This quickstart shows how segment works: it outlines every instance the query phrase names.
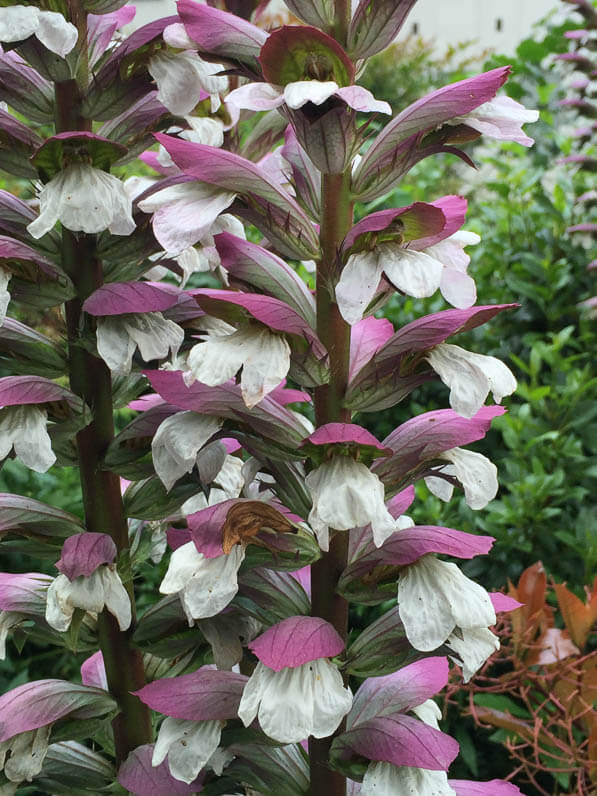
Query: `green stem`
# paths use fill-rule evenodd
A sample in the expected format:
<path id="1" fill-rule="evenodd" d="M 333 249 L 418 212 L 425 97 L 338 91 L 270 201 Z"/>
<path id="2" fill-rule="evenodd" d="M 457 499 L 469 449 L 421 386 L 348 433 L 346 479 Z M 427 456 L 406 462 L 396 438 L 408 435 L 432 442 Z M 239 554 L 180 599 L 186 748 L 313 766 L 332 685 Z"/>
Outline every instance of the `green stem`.
<path id="1" fill-rule="evenodd" d="M 342 407 L 348 381 L 350 338 L 350 326 L 343 320 L 335 300 L 334 288 L 339 275 L 338 252 L 343 239 L 352 224 L 353 207 L 350 201 L 350 171 L 343 175 L 322 175 L 321 212 L 321 238 L 322 256 L 317 273 L 317 332 L 328 351 L 330 359 L 330 378 L 328 384 L 316 389 L 314 399 L 317 426 L 332 422 L 351 422 L 351 411 Z M 348 602 L 336 592 L 337 582 L 347 563 L 348 534 L 340 532 L 331 536 L 329 552 L 311 567 L 312 581 L 312 614 L 323 618 L 332 624 L 346 642 L 348 629 Z M 346 781 L 344 776 L 328 767 L 329 751 L 334 736 L 320 739 L 311 738 L 309 743 L 310 761 L 310 791 L 312 795 L 344 796 L 346 792 Z M 342 724 L 336 733 L 343 730 Z"/>
<path id="2" fill-rule="evenodd" d="M 120 479 L 116 474 L 102 469 L 102 459 L 114 435 L 111 375 L 105 363 L 82 346 L 83 338 L 95 339 L 95 320 L 81 310 L 84 300 L 103 283 L 103 267 L 96 255 L 96 237 L 73 233 L 63 228 L 62 239 L 62 266 L 73 282 L 77 295 L 65 304 L 69 359 L 69 376 L 71 389 L 84 400 L 91 411 L 92 422 L 76 435 L 86 530 L 109 534 L 115 542 L 123 570 L 127 571 L 129 547 L 127 522 L 120 489 Z M 133 749 L 152 740 L 151 718 L 148 708 L 130 692 L 141 688 L 145 683 L 142 653 L 133 646 L 131 637 L 135 624 L 135 606 L 132 581 L 125 584 L 131 600 L 132 618 L 131 628 L 122 633 L 116 620 L 108 611 L 103 611 L 98 618 L 98 633 L 110 691 L 119 704 L 120 712 L 113 722 L 116 759 L 119 765 Z M 56 132 L 91 130 L 91 123 L 80 115 L 81 87 L 87 85 L 86 49 L 83 45 L 77 78 L 55 84 L 55 120 Z M 86 41 L 86 16 L 77 0 L 69 0 L 72 18 L 79 30 L 79 41 Z"/>

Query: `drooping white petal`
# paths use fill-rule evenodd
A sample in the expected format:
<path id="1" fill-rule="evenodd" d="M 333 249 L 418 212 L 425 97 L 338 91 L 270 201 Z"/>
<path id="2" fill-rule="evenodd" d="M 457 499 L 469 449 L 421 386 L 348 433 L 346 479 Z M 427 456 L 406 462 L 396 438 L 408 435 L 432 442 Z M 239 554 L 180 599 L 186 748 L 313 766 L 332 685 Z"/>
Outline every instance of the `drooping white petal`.
<path id="1" fill-rule="evenodd" d="M 496 496 L 498 489 L 497 467 L 485 456 L 477 452 L 461 448 L 455 448 L 443 453 L 440 457 L 452 462 L 452 466 L 443 470 L 456 476 L 463 486 L 466 503 L 474 510 L 482 509 Z M 430 490 L 441 499 L 441 494 L 431 488 Z"/>
<path id="2" fill-rule="evenodd" d="M 127 630 L 131 624 L 132 618 L 130 598 L 116 570 L 110 566 L 101 566 L 96 570 L 98 578 L 101 582 L 104 594 L 104 606 L 117 620 L 121 631 Z"/>
<path id="3" fill-rule="evenodd" d="M 362 317 L 364 312 L 374 296 L 384 268 L 383 260 L 374 252 L 363 252 L 350 256 L 342 271 L 335 290 L 337 303 L 344 320 L 351 325 L 357 323 Z"/>
<path id="4" fill-rule="evenodd" d="M 459 414 L 468 418 L 473 417 L 482 406 L 489 392 L 492 392 L 494 400 L 499 403 L 504 396 L 509 395 L 516 389 L 516 380 L 507 366 L 495 357 L 477 354 L 451 344 L 441 343 L 428 351 L 426 357 L 432 368 L 436 371 L 440 378 L 450 389 L 450 406 Z"/>
<path id="5" fill-rule="evenodd" d="M 284 104 L 284 95 L 281 88 L 267 83 L 248 83 L 230 92 L 226 98 L 226 104 L 241 109 L 245 109 L 257 111 L 269 110 Z"/>
<path id="6" fill-rule="evenodd" d="M 449 785 L 446 772 L 408 767 L 398 767 L 386 762 L 379 761 L 370 763 L 364 776 L 360 792 L 361 796 L 416 796 L 456 796 L 456 792 Z"/>
<path id="7" fill-rule="evenodd" d="M 136 346 L 126 330 L 121 316 L 106 316 L 97 318 L 96 335 L 97 352 L 110 369 L 116 373 L 126 373 L 130 372 L 133 356 Z"/>
<path id="8" fill-rule="evenodd" d="M 50 230 L 59 219 L 67 229 L 93 234 L 107 229 L 114 235 L 128 235 L 135 230 L 136 226 L 132 216 L 132 201 L 120 179 L 88 164 L 77 163 L 69 165 L 44 185 L 39 195 L 40 207 L 40 216 L 29 224 L 27 229 L 34 238 L 39 238 Z"/>
<path id="9" fill-rule="evenodd" d="M 338 89 L 338 85 L 333 81 L 327 81 L 308 80 L 302 81 L 291 82 L 284 87 L 284 101 L 290 108 L 297 109 L 303 107 L 307 102 L 311 102 L 316 105 L 320 105 L 332 96 Z"/>
<path id="10" fill-rule="evenodd" d="M 16 41 L 22 41 L 35 33 L 38 27 L 40 10 L 32 6 L 15 5 L 11 7 L 3 7 L 0 17 L 0 42 L 4 42 L 8 43 Z"/>
<path id="11" fill-rule="evenodd" d="M 148 70 L 158 86 L 157 98 L 173 113 L 180 116 L 187 116 L 199 102 L 201 89 L 216 97 L 220 92 L 226 91 L 228 83 L 227 78 L 213 76 L 223 68 L 215 64 L 208 64 L 199 57 L 196 52 L 188 51 L 172 53 L 162 51 L 149 59 Z M 212 111 L 217 110 L 217 106 L 214 108 L 212 103 Z"/>
<path id="12" fill-rule="evenodd" d="M 171 254 L 177 254 L 196 243 L 209 232 L 212 225 L 220 213 L 230 206 L 235 197 L 235 193 L 221 189 L 216 186 L 195 182 L 174 185 L 157 192 L 139 203 L 139 207 L 143 212 L 154 213 L 152 224 L 154 233 L 161 246 Z"/>
<path id="13" fill-rule="evenodd" d="M 189 784 L 197 777 L 217 748 L 220 740 L 223 722 L 215 720 L 203 721 L 192 721 L 166 717 L 160 728 L 152 756 L 152 766 L 159 766 L 167 756 L 170 772 L 175 779 Z"/>
<path id="14" fill-rule="evenodd" d="M 46 612 L 45 617 L 48 624 L 59 632 L 65 632 L 69 628 L 74 610 L 78 608 L 98 614 L 105 608 L 116 617 L 121 630 L 125 630 L 130 626 L 131 618 L 130 599 L 116 571 L 108 565 L 101 565 L 90 576 L 78 576 L 71 581 L 65 574 L 58 575 L 50 585 L 47 592 Z"/>
<path id="15" fill-rule="evenodd" d="M 237 574 L 246 554 L 242 545 L 233 545 L 231 552 L 215 558 L 203 558 L 196 567 L 191 578 L 185 586 L 180 595 L 181 602 L 189 623 L 192 624 L 192 620 L 214 616 L 224 609 L 235 596 L 238 590 Z"/>
<path id="16" fill-rule="evenodd" d="M 453 306 L 459 309 L 465 309 L 471 307 L 477 299 L 476 282 L 465 272 L 452 268 L 445 267 L 443 270 L 439 288 L 441 293 L 445 300 Z"/>
<path id="17" fill-rule="evenodd" d="M 428 699 L 419 705 L 412 708 L 412 712 L 422 721 L 428 725 L 434 727 L 435 729 L 439 729 L 439 720 L 442 716 L 442 712 L 437 703 L 432 699 Z"/>
<path id="18" fill-rule="evenodd" d="M 171 594 L 181 591 L 192 577 L 195 571 L 204 557 L 197 550 L 194 543 L 190 541 L 174 550 L 171 555 L 169 565 L 165 576 L 159 588 L 160 593 L 165 594 Z"/>
<path id="19" fill-rule="evenodd" d="M 61 13 L 49 11 L 40 11 L 38 25 L 35 35 L 46 48 L 64 58 L 74 47 L 78 38 L 78 32 L 76 26 L 67 21 Z"/>
<path id="20" fill-rule="evenodd" d="M 235 376 L 242 366 L 241 389 L 244 403 L 251 408 L 283 381 L 288 372 L 290 365 L 290 346 L 282 335 L 271 332 L 265 328 L 244 327 L 231 334 L 223 336 L 210 335 L 206 341 L 191 348 L 188 359 L 189 370 L 185 375 L 185 380 L 188 384 L 195 380 L 213 386 L 224 383 Z"/>
<path id="21" fill-rule="evenodd" d="M 511 140 L 530 147 L 533 143 L 533 139 L 526 135 L 522 129 L 522 124 L 536 122 L 539 117 L 539 111 L 527 109 L 522 105 L 507 96 L 500 96 L 482 104 L 472 111 L 465 115 L 451 119 L 447 124 L 465 124 L 485 135 L 500 140 Z"/>
<path id="22" fill-rule="evenodd" d="M 440 285 L 443 269 L 441 262 L 422 251 L 417 251 L 400 247 L 393 243 L 379 246 L 381 258 L 383 252 L 383 269 L 387 277 L 392 283 L 397 288 L 406 294 L 417 298 L 428 297 L 434 294 Z"/>
<path id="23" fill-rule="evenodd" d="M 6 642 L 10 629 L 22 621 L 25 617 L 25 615 L 21 613 L 13 611 L 0 611 L 0 660 L 4 660 L 6 657 Z"/>
<path id="24" fill-rule="evenodd" d="M 456 661 L 462 665 L 464 683 L 467 683 L 491 655 L 500 648 L 500 639 L 486 627 L 459 629 L 454 631 L 446 641 L 447 646 L 456 653 Z"/>
<path id="25" fill-rule="evenodd" d="M 8 289 L 8 285 L 12 276 L 10 272 L 0 266 L 0 327 L 4 322 L 9 302 L 11 297 Z"/>
<path id="26" fill-rule="evenodd" d="M 495 610 L 485 589 L 465 576 L 455 564 L 441 561 L 432 555 L 426 555 L 404 569 L 400 574 L 398 584 L 398 607 L 408 640 L 417 650 L 430 651 L 442 645 L 457 626 L 463 629 L 492 626 L 496 620 Z"/>
<path id="27" fill-rule="evenodd" d="M 328 529 L 346 530 L 371 524 L 376 546 L 380 546 L 391 533 L 398 529 L 396 521 L 386 508 L 384 500 L 384 486 L 377 476 L 361 463 L 348 456 L 335 455 L 306 476 L 306 485 L 312 497 L 313 504 L 308 520 L 316 535 L 323 550 L 327 549 L 326 544 Z"/>
<path id="28" fill-rule="evenodd" d="M 4 765 L 4 773 L 8 780 L 19 783 L 23 781 L 30 781 L 41 771 L 47 751 L 51 729 L 51 725 L 46 725 L 35 730 L 21 733 L 12 738 L 8 742 L 12 753 Z"/>
<path id="29" fill-rule="evenodd" d="M 234 498 L 239 497 L 245 485 L 245 480 L 243 476 L 243 461 L 236 456 L 227 455 L 222 466 L 214 480 L 215 483 L 221 487 L 227 498 Z"/>
<path id="30" fill-rule="evenodd" d="M 158 476 L 168 491 L 181 476 L 192 471 L 199 451 L 209 439 L 214 434 L 221 428 L 222 421 L 217 418 L 188 411 L 177 413 L 164 420 L 158 428 L 152 441 L 152 455 L 154 467 Z"/>
<path id="31" fill-rule="evenodd" d="M 130 337 L 137 345 L 142 358 L 146 361 L 154 359 L 161 359 L 169 355 L 175 356 L 184 339 L 184 330 L 173 321 L 164 318 L 161 312 L 148 312 L 121 316 L 124 327 Z"/>
<path id="32" fill-rule="evenodd" d="M 276 673 L 259 662 L 244 689 L 239 708 L 238 714 L 246 727 L 258 716 L 260 726 L 268 736 L 283 743 L 296 743 L 310 736 L 325 737 L 333 733 L 352 705 L 352 693 L 343 684 L 342 678 L 336 666 L 323 657 L 294 668 L 285 668 Z"/>
<path id="33" fill-rule="evenodd" d="M 51 447 L 51 442 L 47 429 L 47 412 L 33 404 L 6 407 L 0 411 L 0 459 L 6 457 L 13 446 L 17 457 L 25 466 L 37 472 L 45 472 L 52 466 L 56 459 Z"/>

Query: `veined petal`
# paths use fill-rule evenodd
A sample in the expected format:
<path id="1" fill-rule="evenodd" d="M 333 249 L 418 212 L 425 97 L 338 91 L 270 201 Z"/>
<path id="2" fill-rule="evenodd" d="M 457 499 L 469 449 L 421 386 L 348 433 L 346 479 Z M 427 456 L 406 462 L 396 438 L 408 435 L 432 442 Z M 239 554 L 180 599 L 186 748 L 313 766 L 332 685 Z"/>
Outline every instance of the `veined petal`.
<path id="1" fill-rule="evenodd" d="M 398 607 L 408 640 L 415 648 L 424 651 L 431 651 L 443 644 L 456 627 L 464 628 L 487 627 L 496 623 L 495 611 L 488 594 L 483 588 L 466 577 L 455 564 L 442 561 L 431 555 L 425 555 L 403 570 L 399 576 L 398 591 Z"/>
<path id="2" fill-rule="evenodd" d="M 9 781 L 19 783 L 23 781 L 30 781 L 41 771 L 47 751 L 51 728 L 51 723 L 35 730 L 21 733 L 8 741 L 9 746 L 11 750 L 11 754 L 4 766 L 4 773 Z"/>
<path id="3" fill-rule="evenodd" d="M 25 614 L 13 611 L 0 611 L 0 660 L 4 660 L 6 657 L 6 642 L 8 635 L 10 629 L 19 623 L 25 618 Z"/>
<path id="4" fill-rule="evenodd" d="M 340 88 L 334 94 L 341 98 L 350 107 L 361 112 L 379 112 L 391 115 L 392 111 L 389 103 L 385 101 L 376 100 L 372 93 L 362 86 L 356 85 L 353 85 Z"/>
<path id="5" fill-rule="evenodd" d="M 535 141 L 522 131 L 522 124 L 536 122 L 539 117 L 539 111 L 527 109 L 522 105 L 509 97 L 501 96 L 486 102 L 464 116 L 456 117 L 448 122 L 448 124 L 464 124 L 487 136 L 500 140 L 508 140 L 517 142 L 525 146 L 531 146 Z"/>
<path id="6" fill-rule="evenodd" d="M 237 572 L 245 556 L 245 551 L 242 545 L 233 545 L 231 552 L 214 558 L 203 558 L 198 563 L 191 577 L 180 594 L 182 604 L 190 624 L 194 620 L 214 616 L 224 609 L 235 596 L 238 590 Z"/>
<path id="7" fill-rule="evenodd" d="M 247 331 L 242 330 L 246 353 L 241 376 L 241 391 L 243 399 L 247 407 L 251 408 L 258 403 L 284 380 L 290 367 L 290 347 L 285 337 L 279 334 L 275 334 L 264 328 L 255 330 L 251 329 L 247 338 Z"/>
<path id="8" fill-rule="evenodd" d="M 190 411 L 177 413 L 167 418 L 159 426 L 152 441 L 152 455 L 154 467 L 158 476 L 168 491 L 181 476 L 191 471 L 195 464 L 198 453 L 212 435 L 216 433 L 222 426 L 222 421 L 217 418 L 198 414 Z"/>
<path id="9" fill-rule="evenodd" d="M 220 740 L 223 722 L 215 720 L 197 722 L 166 717 L 160 728 L 152 756 L 152 766 L 159 766 L 167 756 L 171 774 L 176 779 L 189 784 L 195 779 L 217 748 Z"/>
<path id="10" fill-rule="evenodd" d="M 339 88 L 337 82 L 331 81 L 304 80 L 288 83 L 284 88 L 284 102 L 291 108 L 296 109 L 300 108 L 308 102 L 311 102 L 316 105 L 320 105 L 336 93 Z"/>
<path id="11" fill-rule="evenodd" d="M 136 227 L 132 214 L 132 200 L 120 179 L 88 164 L 77 163 L 69 165 L 43 186 L 39 196 L 40 206 L 40 216 L 28 225 L 27 229 L 34 238 L 39 238 L 51 229 L 58 219 L 67 229 L 93 234 L 109 229 L 115 235 L 129 235 Z"/>
<path id="12" fill-rule="evenodd" d="M 131 371 L 132 359 L 136 346 L 126 330 L 123 320 L 123 316 L 106 316 L 97 318 L 96 337 L 97 352 L 111 370 L 117 373 L 127 373 Z"/>
<path id="13" fill-rule="evenodd" d="M 406 294 L 417 298 L 428 297 L 434 294 L 440 285 L 443 269 L 442 264 L 433 257 L 426 253 L 400 247 L 394 244 L 379 246 L 380 250 L 383 249 L 383 269 L 388 279 L 400 290 Z M 382 257 L 381 250 L 378 256 Z"/>
<path id="14" fill-rule="evenodd" d="M 47 590 L 47 597 L 45 617 L 48 625 L 59 632 L 66 632 L 70 625 L 74 611 L 74 606 L 69 602 L 70 592 L 69 588 L 70 582 L 66 576 L 61 574 L 56 577 Z"/>
<path id="15" fill-rule="evenodd" d="M 193 110 L 199 101 L 201 91 L 204 90 L 211 94 L 216 94 L 227 89 L 228 82 L 226 77 L 214 77 L 212 72 L 220 70 L 212 65 L 207 66 L 196 53 L 191 51 L 185 51 L 177 53 L 161 52 L 153 56 L 148 63 L 148 70 L 158 86 L 157 98 L 173 113 L 180 116 L 186 116 Z"/>
<path id="16" fill-rule="evenodd" d="M 456 792 L 449 785 L 446 772 L 402 766 L 398 767 L 386 762 L 370 762 L 364 777 L 360 792 L 361 796 L 412 796 L 456 796 Z"/>
<path id="17" fill-rule="evenodd" d="M 497 404 L 503 397 L 512 393 L 516 388 L 516 380 L 507 366 L 497 358 L 473 353 L 452 344 L 442 343 L 427 351 L 426 357 L 432 367 L 438 374 L 440 378 L 450 389 L 450 406 L 459 414 L 470 419 L 476 414 L 483 404 L 490 390 Z"/>
<path id="18" fill-rule="evenodd" d="M 133 341 L 137 344 L 142 358 L 146 361 L 165 358 L 169 353 L 172 357 L 176 356 L 178 350 L 184 339 L 184 330 L 173 321 L 164 318 L 161 312 L 148 312 L 121 316 L 123 320 L 124 327 Z"/>
<path id="19" fill-rule="evenodd" d="M 284 95 L 281 88 L 267 83 L 250 83 L 235 89 L 226 96 L 226 103 L 234 106 L 240 109 L 246 109 L 256 111 L 269 110 L 278 107 L 284 103 Z"/>
<path id="20" fill-rule="evenodd" d="M 283 743 L 299 742 L 309 736 L 324 737 L 333 733 L 352 705 L 352 694 L 348 688 L 344 688 L 341 676 L 336 666 L 323 657 L 294 668 L 285 668 L 277 672 L 269 669 L 259 662 L 245 687 L 239 708 L 239 717 L 247 727 L 257 715 L 262 729 L 268 736 Z"/>
<path id="21" fill-rule="evenodd" d="M 487 628 L 482 627 L 456 630 L 447 638 L 446 645 L 456 653 L 456 662 L 461 663 L 463 672 L 463 679 L 466 684 L 493 653 L 501 648 L 499 638 Z"/>
<path id="22" fill-rule="evenodd" d="M 67 21 L 61 13 L 49 11 L 40 11 L 37 30 L 35 31 L 35 35 L 46 48 L 64 58 L 74 47 L 78 38 L 78 32 L 76 26 Z"/>
<path id="23" fill-rule="evenodd" d="M 342 271 L 335 290 L 337 303 L 344 320 L 352 325 L 361 320 L 364 312 L 374 296 L 380 280 L 384 267 L 382 259 L 376 252 L 363 252 L 350 256 Z"/>
<path id="24" fill-rule="evenodd" d="M 496 496 L 498 489 L 497 467 L 486 457 L 477 452 L 461 448 L 455 448 L 443 453 L 440 458 L 448 459 L 453 465 L 452 472 L 462 484 L 464 490 L 466 503 L 474 510 L 482 509 Z"/>
<path id="25" fill-rule="evenodd" d="M 5 458 L 14 445 L 15 454 L 24 465 L 37 472 L 46 472 L 52 465 L 56 459 L 51 447 L 51 442 L 47 430 L 47 412 L 33 404 L 7 407 L 0 411 L 0 458 Z"/>
<path id="26" fill-rule="evenodd" d="M 165 594 L 170 594 L 178 592 L 183 589 L 193 576 L 204 556 L 198 552 L 192 541 L 182 545 L 172 552 L 168 568 L 163 580 L 159 588 L 160 593 Z"/>
<path id="27" fill-rule="evenodd" d="M 132 620 L 131 605 L 130 598 L 116 570 L 109 566 L 100 566 L 96 571 L 103 587 L 104 593 L 104 607 L 116 618 L 121 631 L 127 630 L 130 626 Z"/>
<path id="28" fill-rule="evenodd" d="M 11 298 L 10 294 L 8 290 L 8 285 L 12 276 L 10 272 L 0 267 L 0 327 L 4 322 L 8 306 Z"/>

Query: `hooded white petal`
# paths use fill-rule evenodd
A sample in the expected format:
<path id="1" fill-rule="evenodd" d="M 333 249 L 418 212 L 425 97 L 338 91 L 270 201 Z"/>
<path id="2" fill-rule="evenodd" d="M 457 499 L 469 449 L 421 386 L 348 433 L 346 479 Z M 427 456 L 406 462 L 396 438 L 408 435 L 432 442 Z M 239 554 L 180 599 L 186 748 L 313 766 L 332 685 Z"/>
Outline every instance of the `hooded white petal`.
<path id="1" fill-rule="evenodd" d="M 387 762 L 370 762 L 364 777 L 360 792 L 361 796 L 456 796 L 456 792 L 449 785 L 446 772 L 408 767 L 397 767 Z"/>
<path id="2" fill-rule="evenodd" d="M 326 658 L 320 658 L 293 668 L 286 668 L 275 672 L 259 662 L 244 689 L 238 713 L 246 727 L 257 717 L 263 731 L 270 737 L 283 743 L 296 743 L 312 735 L 319 738 L 332 734 L 352 705 L 352 692 L 344 687 L 342 678 L 336 666 Z"/>
<path id="3" fill-rule="evenodd" d="M 346 530 L 371 524 L 375 545 L 380 546 L 388 536 L 399 528 L 396 521 L 386 508 L 384 500 L 384 486 L 377 476 L 364 465 L 348 456 L 335 455 L 306 476 L 306 485 L 312 497 L 313 504 L 308 520 L 316 535 L 322 549 L 327 550 L 328 529 Z"/>
<path id="4" fill-rule="evenodd" d="M 115 176 L 87 164 L 78 163 L 69 165 L 44 185 L 39 195 L 40 207 L 40 216 L 28 225 L 27 230 L 35 238 L 39 238 L 52 229 L 58 219 L 69 230 L 93 234 L 108 229 L 114 235 L 129 235 L 136 227 L 132 214 L 132 199 L 128 194 L 122 181 Z"/>
<path id="5" fill-rule="evenodd" d="M 364 252 L 357 254 L 351 255 L 342 271 L 335 290 L 337 303 L 344 320 L 351 325 L 357 323 L 362 317 L 364 312 L 374 296 L 384 268 L 383 260 L 374 252 Z"/>
<path id="6" fill-rule="evenodd" d="M 17 457 L 25 466 L 37 472 L 45 472 L 52 466 L 56 459 L 51 447 L 51 442 L 47 429 L 47 412 L 33 404 L 6 407 L 0 411 L 0 459 L 6 458 L 13 446 Z"/>
<path id="7" fill-rule="evenodd" d="M 35 33 L 38 26 L 40 10 L 32 6 L 15 5 L 11 7 L 3 7 L 0 16 L 0 42 L 5 42 L 22 41 Z"/>
<path id="8" fill-rule="evenodd" d="M 291 108 L 296 109 L 300 108 L 308 102 L 319 105 L 331 97 L 338 89 L 338 85 L 333 81 L 327 81 L 308 80 L 302 81 L 291 82 L 284 87 L 284 102 Z"/>
<path id="9" fill-rule="evenodd" d="M 164 318 L 161 312 L 148 312 L 121 316 L 126 330 L 131 338 L 137 345 L 142 358 L 146 361 L 165 358 L 169 354 L 173 357 L 177 355 L 178 350 L 184 339 L 184 330 L 173 321 Z"/>
<path id="10" fill-rule="evenodd" d="M 450 406 L 459 414 L 468 418 L 473 417 L 482 406 L 489 392 L 492 392 L 494 400 L 499 403 L 504 396 L 509 395 L 516 389 L 516 380 L 507 366 L 495 357 L 477 354 L 451 344 L 441 343 L 428 351 L 426 357 L 432 368 L 436 371 L 443 383 L 450 387 Z"/>
<path id="11" fill-rule="evenodd" d="M 227 77 L 218 77 L 214 75 L 222 69 L 221 65 L 205 63 L 195 52 L 187 51 L 176 53 L 168 53 L 162 51 L 151 58 L 147 67 L 158 87 L 157 98 L 173 113 L 180 116 L 187 116 L 199 102 L 201 90 L 204 90 L 212 96 L 212 113 L 219 105 L 218 94 L 227 90 L 228 82 Z"/>
<path id="12" fill-rule="evenodd" d="M 218 418 L 187 411 L 177 413 L 164 420 L 158 428 L 152 441 L 152 455 L 154 467 L 158 476 L 168 491 L 181 476 L 192 471 L 196 461 L 198 452 L 206 443 L 222 426 L 222 421 Z"/>
<path id="13" fill-rule="evenodd" d="M 442 470 L 446 474 L 456 476 L 463 486 L 466 502 L 472 509 L 477 510 L 484 508 L 497 495 L 498 485 L 497 468 L 489 459 L 480 453 L 460 448 L 454 448 L 443 453 L 440 457 L 453 463 Z M 453 486 L 439 477 L 430 476 L 424 480 L 432 493 L 441 499 L 447 501 L 451 498 Z"/>
<path id="14" fill-rule="evenodd" d="M 70 581 L 65 574 L 58 575 L 50 585 L 47 592 L 46 620 L 49 625 L 59 632 L 65 632 L 69 628 L 74 610 L 78 608 L 98 614 L 105 608 L 116 617 L 121 630 L 126 630 L 130 626 L 131 618 L 130 600 L 117 572 L 111 566 L 101 565 L 89 576 L 79 576 Z"/>
<path id="15" fill-rule="evenodd" d="M 152 224 L 154 233 L 161 246 L 171 254 L 178 254 L 188 247 L 193 245 L 206 235 L 217 218 L 234 200 L 236 194 L 211 185 L 193 182 L 174 185 L 159 191 L 139 203 L 139 207 L 143 212 L 154 213 Z"/>
<path id="16" fill-rule="evenodd" d="M 442 716 L 442 711 L 433 699 L 428 699 L 419 705 L 412 708 L 412 712 L 422 721 L 428 725 L 434 727 L 435 729 L 439 729 L 439 725 L 438 723 Z"/>
<path id="17" fill-rule="evenodd" d="M 78 32 L 76 27 L 65 19 L 62 14 L 50 11 L 40 11 L 38 25 L 35 35 L 46 48 L 64 58 L 72 50 L 76 43 L 78 38 Z"/>
<path id="18" fill-rule="evenodd" d="M 226 104 L 234 107 L 238 109 L 245 109 L 257 111 L 269 110 L 284 104 L 284 96 L 281 88 L 267 83 L 248 83 L 230 92 L 226 98 Z"/>
<path id="19" fill-rule="evenodd" d="M 0 327 L 4 322 L 9 302 L 10 302 L 10 294 L 8 290 L 8 285 L 12 276 L 10 272 L 1 267 L 0 268 Z"/>
<path id="20" fill-rule="evenodd" d="M 48 748 L 51 725 L 47 725 L 37 729 L 21 733 L 7 740 L 7 748 L 11 750 L 11 754 L 4 766 L 4 773 L 9 781 L 18 783 L 24 781 L 31 781 L 33 777 L 40 773 Z"/>
<path id="21" fill-rule="evenodd" d="M 522 131 L 522 124 L 536 122 L 539 117 L 539 111 L 526 109 L 523 105 L 506 96 L 501 96 L 484 103 L 469 113 L 460 117 L 456 117 L 449 121 L 448 124 L 464 124 L 487 136 L 501 140 L 511 140 L 530 147 L 534 141 Z"/>
<path id="22" fill-rule="evenodd" d="M 241 545 L 234 545 L 230 553 L 213 558 L 206 558 L 197 551 L 193 542 L 183 545 L 173 552 L 167 572 L 160 586 L 160 592 L 164 594 L 178 593 L 190 626 L 197 619 L 214 616 L 230 603 L 238 591 L 237 573 L 246 553 Z"/>
<path id="23" fill-rule="evenodd" d="M 0 611 L 0 660 L 4 660 L 6 657 L 6 642 L 10 629 L 25 618 L 25 614 L 12 611 Z"/>
<path id="24" fill-rule="evenodd" d="M 242 366 L 241 389 L 244 402 L 250 409 L 280 384 L 287 374 L 290 366 L 290 346 L 282 335 L 274 333 L 263 327 L 244 327 L 231 334 L 222 336 L 210 335 L 205 342 L 198 344 L 191 349 L 188 359 L 189 371 L 184 375 L 187 385 L 195 380 L 211 386 L 222 384 L 235 376 Z"/>
<path id="25" fill-rule="evenodd" d="M 98 353 L 112 371 L 117 373 L 121 372 L 126 373 L 130 372 L 133 356 L 136 346 L 124 327 L 121 316 L 106 316 L 97 318 L 96 341 Z"/>
<path id="26" fill-rule="evenodd" d="M 175 779 L 189 784 L 197 777 L 217 748 L 220 741 L 222 727 L 224 723 L 216 720 L 198 721 L 182 720 L 166 716 L 160 728 L 152 756 L 152 766 L 159 766 L 167 755 L 170 772 Z"/>
<path id="27" fill-rule="evenodd" d="M 443 265 L 437 259 L 422 251 L 417 251 L 400 247 L 394 244 L 382 244 L 379 248 L 379 255 L 383 256 L 384 272 L 393 285 L 407 295 L 419 298 L 428 297 L 434 294 L 440 285 L 443 269 Z"/>
<path id="28" fill-rule="evenodd" d="M 486 627 L 471 628 L 455 630 L 446 641 L 447 646 L 455 652 L 457 662 L 462 664 L 464 683 L 468 682 L 492 654 L 500 648 L 499 638 Z"/>
<path id="29" fill-rule="evenodd" d="M 485 589 L 465 576 L 454 563 L 444 562 L 431 555 L 426 555 L 401 571 L 398 583 L 398 602 L 399 612 L 408 639 L 415 649 L 426 651 L 434 650 L 444 643 L 456 627 L 466 629 L 492 626 L 496 621 L 495 610 Z"/>

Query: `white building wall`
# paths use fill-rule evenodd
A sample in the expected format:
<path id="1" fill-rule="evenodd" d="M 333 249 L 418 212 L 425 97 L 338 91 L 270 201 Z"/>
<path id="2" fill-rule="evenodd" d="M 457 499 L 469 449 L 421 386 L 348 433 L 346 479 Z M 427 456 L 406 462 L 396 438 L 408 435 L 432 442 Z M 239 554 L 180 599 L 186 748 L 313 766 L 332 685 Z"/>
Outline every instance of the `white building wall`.
<path id="1" fill-rule="evenodd" d="M 447 46 L 470 40 L 478 40 L 481 49 L 492 48 L 499 52 L 512 53 L 519 42 L 530 34 L 531 26 L 553 9 L 564 5 L 558 0 L 462 0 L 418 0 L 406 22 L 404 32 L 421 34 L 426 40 L 433 40 L 439 49 L 444 50 Z M 133 26 L 137 27 L 159 17 L 177 13 L 175 0 L 136 0 L 137 15 Z"/>

